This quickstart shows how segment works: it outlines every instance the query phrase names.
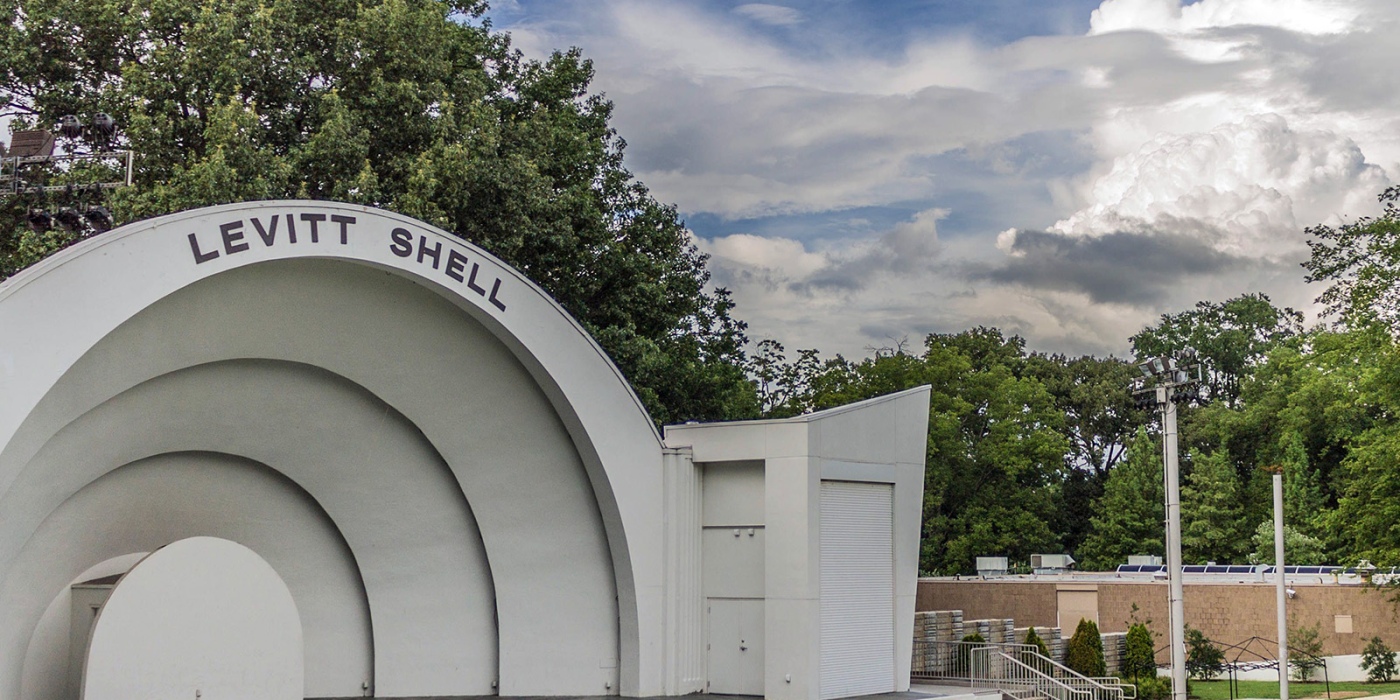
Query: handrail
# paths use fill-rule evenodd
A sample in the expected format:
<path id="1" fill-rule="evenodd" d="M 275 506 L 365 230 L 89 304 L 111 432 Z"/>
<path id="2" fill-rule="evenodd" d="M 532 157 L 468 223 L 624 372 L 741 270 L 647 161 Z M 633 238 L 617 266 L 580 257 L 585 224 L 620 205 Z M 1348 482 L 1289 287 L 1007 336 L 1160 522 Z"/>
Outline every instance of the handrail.
<path id="1" fill-rule="evenodd" d="M 1084 700 L 1137 700 L 1136 686 L 1117 678 L 1105 677 L 1087 677 L 1040 653 L 1036 646 L 1016 643 L 950 641 L 918 639 L 913 647 L 915 657 L 912 669 L 914 675 L 935 678 L 952 678 L 973 680 L 973 674 L 979 670 L 973 662 L 974 655 L 979 659 L 993 652 L 1005 655 L 1008 659 L 1064 686 L 1089 695 Z"/>
<path id="2" fill-rule="evenodd" d="M 1023 697 L 1027 693 L 1056 700 L 1095 700 L 1095 694 L 1089 690 L 1074 687 L 1068 683 L 1040 671 L 996 647 L 983 647 L 972 650 L 971 681 L 974 687 L 996 688 L 1016 697 Z"/>

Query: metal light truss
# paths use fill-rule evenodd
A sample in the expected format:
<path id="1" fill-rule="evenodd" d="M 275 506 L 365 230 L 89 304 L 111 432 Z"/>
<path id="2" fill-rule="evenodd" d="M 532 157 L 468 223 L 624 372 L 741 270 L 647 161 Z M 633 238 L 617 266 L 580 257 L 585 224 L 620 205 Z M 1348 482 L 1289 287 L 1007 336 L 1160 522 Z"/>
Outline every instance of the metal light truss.
<path id="1" fill-rule="evenodd" d="M 96 189 L 107 190 L 131 185 L 133 181 L 134 152 L 129 150 L 117 150 L 105 152 L 82 154 L 41 155 L 37 156 L 0 158 L 0 195 L 10 195 Z M 124 161 L 125 178 L 121 180 L 77 184 L 47 185 L 27 185 L 20 173 L 21 168 L 33 165 L 69 162 L 114 160 L 119 159 Z"/>

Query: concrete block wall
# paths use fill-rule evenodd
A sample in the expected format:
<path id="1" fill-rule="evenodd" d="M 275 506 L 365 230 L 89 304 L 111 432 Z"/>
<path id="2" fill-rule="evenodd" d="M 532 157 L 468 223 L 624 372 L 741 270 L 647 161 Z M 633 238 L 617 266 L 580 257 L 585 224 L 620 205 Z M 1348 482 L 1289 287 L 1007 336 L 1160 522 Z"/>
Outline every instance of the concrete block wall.
<path id="1" fill-rule="evenodd" d="M 1111 632 L 1109 633 L 1101 633 L 1105 664 L 1107 675 L 1114 675 L 1121 670 L 1126 650 L 1126 632 Z"/>

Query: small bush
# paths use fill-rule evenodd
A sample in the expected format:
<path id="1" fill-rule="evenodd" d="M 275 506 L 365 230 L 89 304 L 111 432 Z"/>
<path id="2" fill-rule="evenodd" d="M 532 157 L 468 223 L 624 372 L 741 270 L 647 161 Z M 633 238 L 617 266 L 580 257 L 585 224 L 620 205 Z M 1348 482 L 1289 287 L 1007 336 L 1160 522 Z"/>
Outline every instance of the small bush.
<path id="1" fill-rule="evenodd" d="M 1201 632 L 1187 626 L 1186 633 L 1187 658 L 1186 663 L 1187 672 L 1191 678 L 1204 681 L 1213 679 L 1224 670 L 1224 656 L 1223 651 Z"/>
<path id="2" fill-rule="evenodd" d="M 1155 652 L 1152 633 L 1144 623 L 1136 622 L 1129 626 L 1126 636 L 1126 647 L 1123 662 L 1122 675 L 1135 681 L 1144 677 L 1156 677 Z"/>
<path id="3" fill-rule="evenodd" d="M 1370 639 L 1362 654 L 1361 666 L 1367 673 L 1368 681 L 1374 683 L 1390 682 L 1397 672 L 1394 652 L 1379 636 Z"/>
<path id="4" fill-rule="evenodd" d="M 1045 643 L 1036 632 L 1034 627 L 1030 627 L 1027 632 L 1026 636 L 1023 644 L 1035 646 L 1039 655 L 1049 658 L 1050 653 Z"/>
<path id="5" fill-rule="evenodd" d="M 1087 619 L 1081 619 L 1070 641 L 1066 653 L 1065 666 L 1087 677 L 1102 677 L 1106 675 L 1106 669 L 1101 636 L 1097 624 Z"/>
<path id="6" fill-rule="evenodd" d="M 1288 631 L 1288 645 L 1291 650 L 1301 653 L 1297 654 L 1290 654 L 1290 665 L 1297 679 L 1303 681 L 1311 681 L 1318 667 L 1312 659 L 1323 655 L 1323 645 L 1320 635 L 1320 623 L 1315 623 L 1311 626 L 1291 628 Z"/>
<path id="7" fill-rule="evenodd" d="M 970 664 L 972 648 L 970 644 L 960 644 L 958 650 L 955 672 L 957 676 L 968 676 L 970 672 Z M 961 641 L 967 643 L 985 644 L 986 640 L 978 633 L 973 633 L 964 636 Z"/>
<path id="8" fill-rule="evenodd" d="M 1154 674 L 1150 676 L 1144 676 L 1136 680 L 1134 684 L 1137 689 L 1137 700 L 1165 700 L 1172 696 L 1172 687 L 1171 678 L 1166 676 L 1159 676 Z"/>

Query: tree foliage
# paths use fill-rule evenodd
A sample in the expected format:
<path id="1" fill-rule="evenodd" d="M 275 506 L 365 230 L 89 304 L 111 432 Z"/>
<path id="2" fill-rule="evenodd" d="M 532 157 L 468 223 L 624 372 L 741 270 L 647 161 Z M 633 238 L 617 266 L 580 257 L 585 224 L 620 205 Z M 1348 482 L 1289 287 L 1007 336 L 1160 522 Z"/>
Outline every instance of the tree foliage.
<path id="1" fill-rule="evenodd" d="M 1355 327 L 1376 323 L 1395 332 L 1400 329 L 1400 187 L 1391 186 L 1378 196 L 1384 212 L 1378 217 L 1360 217 L 1351 222 L 1337 226 L 1321 224 L 1306 229 L 1311 256 L 1304 264 L 1307 282 L 1324 282 L 1330 285 L 1316 301 L 1325 304 L 1328 313 L 1336 315 L 1342 323 Z"/>
<path id="2" fill-rule="evenodd" d="M 1048 658 L 1052 657 L 1049 650 L 1042 638 L 1036 632 L 1034 627 L 1029 627 L 1022 643 L 1035 647 L 1036 651 L 1039 655 Z"/>
<path id="3" fill-rule="evenodd" d="M 1187 652 L 1186 667 L 1188 673 L 1191 678 L 1204 681 L 1213 679 L 1225 669 L 1225 657 L 1223 651 L 1211 640 L 1204 635 L 1201 631 L 1188 626 L 1185 631 Z"/>
<path id="4" fill-rule="evenodd" d="M 1144 622 L 1135 622 L 1129 626 L 1125 638 L 1125 652 L 1121 672 L 1123 676 L 1136 681 L 1142 677 L 1156 677 L 1155 646 L 1152 633 Z"/>
<path id="5" fill-rule="evenodd" d="M 1067 646 L 1065 661 L 1065 666 L 1085 676 L 1093 678 L 1106 676 L 1106 669 L 1101 636 L 1097 624 L 1089 619 L 1081 619 Z"/>
<path id="6" fill-rule="evenodd" d="M 1108 477 L 1103 496 L 1095 504 L 1091 531 L 1078 553 L 1085 569 L 1092 570 L 1109 570 L 1125 562 L 1129 555 L 1162 555 L 1165 550 L 1163 479 L 1161 457 L 1156 443 L 1144 428 L 1140 428 L 1130 445 L 1127 457 Z"/>
<path id="7" fill-rule="evenodd" d="M 1235 471 L 1221 451 L 1208 454 L 1192 453 L 1192 470 L 1181 489 L 1183 522 L 1182 529 L 1182 550 L 1184 560 L 1203 563 L 1207 561 L 1230 562 L 1242 560 L 1247 550 L 1247 533 Z"/>
<path id="8" fill-rule="evenodd" d="M 1368 642 L 1362 653 L 1361 668 L 1367 672 L 1368 681 L 1374 683 L 1389 683 L 1396 674 L 1396 665 L 1395 652 L 1378 636 L 1373 636 Z"/>
<path id="9" fill-rule="evenodd" d="M 543 62 L 526 60 L 481 17 L 486 5 L 478 0 L 233 0 L 217 3 L 158 0 L 9 0 L 10 22 L 0 26 L 0 101 L 21 126 L 51 125 L 63 114 L 111 113 L 123 127 L 116 145 L 136 151 L 135 186 L 113 194 L 110 204 L 119 223 L 217 203 L 276 198 L 330 199 L 382 207 L 427 221 L 485 248 L 541 285 L 588 329 L 622 369 L 657 422 L 754 416 L 759 406 L 743 369 L 744 325 L 731 316 L 732 304 L 725 292 L 709 292 L 705 262 L 671 206 L 659 203 L 622 165 L 623 143 L 610 126 L 612 104 L 589 90 L 594 70 L 577 50 L 556 53 Z M 27 207 L 55 203 L 16 199 L 0 212 L 0 278 L 70 242 L 62 233 L 34 234 L 21 226 Z"/>

